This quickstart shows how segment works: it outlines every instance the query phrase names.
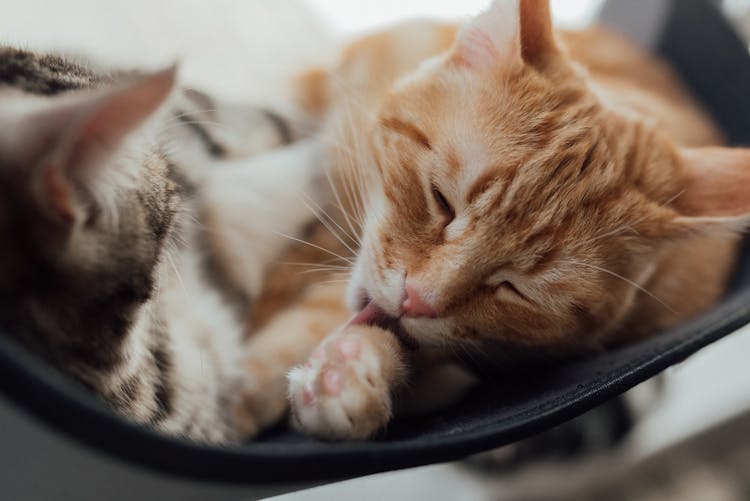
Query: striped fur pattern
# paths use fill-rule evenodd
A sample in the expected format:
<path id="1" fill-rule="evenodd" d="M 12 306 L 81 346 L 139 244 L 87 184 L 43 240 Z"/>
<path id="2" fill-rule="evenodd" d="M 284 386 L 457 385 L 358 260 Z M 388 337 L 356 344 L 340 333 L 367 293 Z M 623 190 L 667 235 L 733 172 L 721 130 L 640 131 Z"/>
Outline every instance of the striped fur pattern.
<path id="1" fill-rule="evenodd" d="M 747 224 L 750 211 L 750 151 L 720 147 L 722 137 L 665 66 L 617 36 L 598 28 L 575 34 L 554 31 L 547 0 L 496 0 L 487 10 L 461 28 L 425 23 L 411 24 L 362 39 L 345 51 L 337 68 L 306 74 L 304 100 L 340 141 L 328 152 L 345 211 L 358 220 L 349 228 L 345 217 L 338 229 L 352 228 L 358 242 L 346 300 L 357 313 L 350 324 L 334 332 L 310 361 L 290 374 L 290 395 L 296 423 L 303 430 L 328 439 L 367 438 L 385 425 L 401 403 L 455 394 L 437 372 L 443 363 L 457 363 L 513 376 L 519 368 L 588 354 L 650 335 L 707 310 L 722 294 L 737 251 L 738 234 Z M 395 346 L 382 342 L 390 335 L 402 341 Z"/>
<path id="2" fill-rule="evenodd" d="M 315 150 L 303 144 L 282 153 L 280 158 L 255 161 L 251 155 L 290 142 L 293 132 L 286 120 L 267 110 L 246 108 L 218 102 L 194 90 L 176 90 L 174 70 L 145 75 L 94 71 L 54 56 L 39 55 L 11 48 L 0 48 L 0 241 L 0 330 L 101 396 L 109 406 L 134 421 L 175 435 L 203 441 L 223 442 L 251 436 L 283 416 L 285 408 L 284 373 L 302 360 L 320 338 L 293 340 L 301 352 L 292 356 L 279 345 L 269 347 L 262 358 L 248 346 L 246 327 L 250 302 L 259 293 L 265 270 L 285 244 L 272 242 L 253 254 L 257 240 L 268 239 L 270 229 L 245 221 L 252 209 L 258 215 L 262 197 L 284 201 L 270 186 L 264 193 L 257 180 L 265 167 L 299 181 L 299 191 L 315 180 L 309 164 Z M 282 210 L 269 209 L 264 222 L 293 236 L 302 228 L 310 213 L 293 199 Z M 280 357 L 279 368 L 264 370 L 255 361 L 273 362 Z M 229 238 L 243 253 L 228 254 Z M 244 233 L 231 225 L 244 219 Z M 249 405 L 262 397 L 265 405 Z M 262 334 L 251 341 L 263 344 Z"/>

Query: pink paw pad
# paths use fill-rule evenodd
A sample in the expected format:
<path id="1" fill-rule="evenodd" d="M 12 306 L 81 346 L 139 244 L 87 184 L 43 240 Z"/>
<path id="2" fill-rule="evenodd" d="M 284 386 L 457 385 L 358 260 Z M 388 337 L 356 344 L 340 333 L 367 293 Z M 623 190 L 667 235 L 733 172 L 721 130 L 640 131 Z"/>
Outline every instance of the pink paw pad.
<path id="1" fill-rule="evenodd" d="M 360 344 L 359 340 L 351 338 L 343 341 L 339 344 L 339 351 L 344 358 L 349 360 L 358 358 L 360 353 Z"/>
<path id="2" fill-rule="evenodd" d="M 304 405 L 311 405 L 315 400 L 312 384 L 309 382 L 310 383 L 306 384 L 303 392 L 303 401 Z"/>
<path id="3" fill-rule="evenodd" d="M 323 376 L 323 385 L 325 390 L 329 395 L 334 396 L 338 395 L 342 389 L 342 374 L 338 371 L 334 369 L 325 372 Z"/>

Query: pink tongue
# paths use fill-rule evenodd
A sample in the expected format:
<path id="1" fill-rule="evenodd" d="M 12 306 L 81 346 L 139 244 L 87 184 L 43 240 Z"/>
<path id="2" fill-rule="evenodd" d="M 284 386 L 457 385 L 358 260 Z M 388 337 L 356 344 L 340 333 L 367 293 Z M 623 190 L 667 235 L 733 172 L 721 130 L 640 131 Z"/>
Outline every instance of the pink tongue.
<path id="1" fill-rule="evenodd" d="M 383 313 L 381 309 L 376 306 L 373 302 L 371 302 L 362 310 L 350 321 L 350 325 L 370 325 L 374 323 Z"/>

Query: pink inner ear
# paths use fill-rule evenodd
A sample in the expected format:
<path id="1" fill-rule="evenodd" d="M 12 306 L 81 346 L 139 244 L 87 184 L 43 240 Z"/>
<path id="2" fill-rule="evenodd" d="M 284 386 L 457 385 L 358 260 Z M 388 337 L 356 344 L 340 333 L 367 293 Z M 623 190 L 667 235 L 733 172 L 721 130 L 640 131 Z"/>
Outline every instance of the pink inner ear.
<path id="1" fill-rule="evenodd" d="M 65 223 L 72 223 L 75 219 L 75 208 L 72 197 L 73 197 L 72 190 L 69 182 L 65 179 L 59 166 L 52 164 L 42 166 L 39 179 L 39 189 L 45 202 L 44 206 L 48 207 L 51 213 L 49 215 L 54 218 L 58 218 Z"/>
<path id="2" fill-rule="evenodd" d="M 474 69 L 487 69 L 492 67 L 496 62 L 500 60 L 500 55 L 491 38 L 480 29 L 473 29 L 463 37 L 462 43 L 458 47 L 455 54 L 455 60 L 458 65 Z"/>
<path id="3" fill-rule="evenodd" d="M 520 52 L 518 36 L 519 32 L 519 0 L 495 0 L 489 9 L 470 21 L 459 34 L 455 47 L 452 61 L 460 66 L 466 67 L 477 70 L 489 70 L 504 64 L 520 59 Z"/>

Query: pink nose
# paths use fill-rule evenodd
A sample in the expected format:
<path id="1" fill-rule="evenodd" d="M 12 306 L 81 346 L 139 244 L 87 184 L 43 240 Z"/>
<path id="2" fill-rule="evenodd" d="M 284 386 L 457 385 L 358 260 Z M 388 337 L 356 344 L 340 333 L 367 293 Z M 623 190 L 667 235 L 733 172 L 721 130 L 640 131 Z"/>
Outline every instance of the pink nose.
<path id="1" fill-rule="evenodd" d="M 407 283 L 405 286 L 406 298 L 402 305 L 403 315 L 407 317 L 415 318 L 422 317 L 435 318 L 439 315 L 436 309 L 424 300 L 416 288 L 412 285 Z"/>

